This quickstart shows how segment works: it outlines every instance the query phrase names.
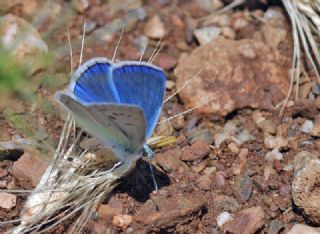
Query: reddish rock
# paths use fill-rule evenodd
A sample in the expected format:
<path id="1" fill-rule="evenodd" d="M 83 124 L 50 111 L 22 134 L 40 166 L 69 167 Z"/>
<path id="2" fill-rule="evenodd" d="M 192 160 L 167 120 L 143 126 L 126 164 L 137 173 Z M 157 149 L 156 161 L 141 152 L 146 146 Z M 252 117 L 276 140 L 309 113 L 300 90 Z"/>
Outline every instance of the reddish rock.
<path id="1" fill-rule="evenodd" d="M 294 116 L 301 116 L 306 118 L 313 119 L 318 113 L 317 107 L 314 101 L 313 100 L 305 99 L 300 99 L 302 100 L 297 100 L 291 108 L 289 108 Z"/>
<path id="2" fill-rule="evenodd" d="M 0 178 L 1 178 L 5 177 L 8 173 L 8 171 L 4 169 L 0 168 Z"/>
<path id="3" fill-rule="evenodd" d="M 11 194 L 4 192 L 0 192 L 0 208 L 2 208 L 8 210 L 9 210 L 16 206 L 16 202 L 17 198 L 16 195 Z"/>
<path id="4" fill-rule="evenodd" d="M 181 160 L 188 161 L 193 161 L 200 160 L 204 158 L 209 155 L 210 151 L 210 147 L 205 143 L 201 141 L 197 141 L 190 146 L 186 146 L 182 149 L 182 153 Z"/>
<path id="5" fill-rule="evenodd" d="M 170 173 L 176 171 L 180 165 L 184 164 L 183 163 L 179 158 L 181 154 L 182 153 L 180 148 L 174 148 L 176 149 L 169 150 L 165 152 L 157 154 L 155 157 L 155 160 L 158 165 L 166 171 Z"/>
<path id="6" fill-rule="evenodd" d="M 131 215 L 119 214 L 121 215 L 117 215 L 113 217 L 112 224 L 117 227 L 121 228 L 122 230 L 126 230 L 126 229 L 132 222 L 132 217 Z"/>
<path id="7" fill-rule="evenodd" d="M 98 218 L 101 219 L 109 219 L 111 220 L 113 216 L 118 215 L 122 213 L 122 207 L 114 207 L 108 204 L 101 204 L 98 209 Z"/>
<path id="8" fill-rule="evenodd" d="M 227 233 L 234 234 L 253 234 L 264 225 L 264 213 L 262 208 L 258 206 L 254 207 L 253 207 L 242 210 L 236 214 L 235 218 L 229 223 L 227 225 L 225 229 Z"/>
<path id="9" fill-rule="evenodd" d="M 164 69 L 170 69 L 176 66 L 177 62 L 177 59 L 166 54 L 159 54 L 157 58 L 155 64 L 159 66 Z"/>
<path id="10" fill-rule="evenodd" d="M 40 157 L 39 152 L 35 151 L 26 151 L 13 165 L 11 169 L 11 174 L 16 177 L 25 188 L 29 188 L 34 187 L 37 185 L 46 169 L 48 164 L 43 160 Z"/>
<path id="11" fill-rule="evenodd" d="M 280 102 L 286 97 L 289 87 L 290 80 L 288 76 L 288 72 L 290 67 L 290 59 L 284 56 L 277 50 L 271 48 L 264 43 L 249 39 L 238 40 L 236 41 L 222 38 L 219 38 L 206 45 L 198 47 L 188 56 L 181 58 L 174 73 L 177 78 L 176 83 L 177 89 L 181 89 L 184 84 L 196 74 L 191 83 L 179 92 L 180 97 L 183 99 L 186 109 L 202 105 L 202 107 L 195 110 L 196 113 L 212 117 L 223 116 L 237 109 L 248 107 L 272 110 Z M 205 105 L 203 105 L 212 99 L 217 99 Z M 223 97 L 219 98 L 223 93 Z"/>
<path id="12" fill-rule="evenodd" d="M 199 195 L 195 196 L 189 195 L 183 195 L 177 194 L 173 197 L 168 198 L 166 197 L 156 197 L 152 200 L 148 200 L 140 209 L 134 216 L 135 221 L 134 230 L 139 230 L 143 229 L 145 231 L 151 230 L 154 228 L 165 228 L 172 227 L 178 224 L 182 224 L 188 222 L 192 216 L 197 215 L 205 205 L 205 198 Z"/>
<path id="13" fill-rule="evenodd" d="M 211 176 L 205 175 L 203 175 L 197 180 L 198 186 L 201 190 L 207 191 L 211 189 L 213 185 L 213 183 L 210 177 Z"/>

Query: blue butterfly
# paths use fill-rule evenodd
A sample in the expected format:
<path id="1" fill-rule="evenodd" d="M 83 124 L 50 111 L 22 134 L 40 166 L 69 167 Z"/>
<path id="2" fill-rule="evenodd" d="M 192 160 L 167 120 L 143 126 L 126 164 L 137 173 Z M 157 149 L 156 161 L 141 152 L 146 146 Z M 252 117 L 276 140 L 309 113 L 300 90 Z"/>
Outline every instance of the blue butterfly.
<path id="1" fill-rule="evenodd" d="M 85 130 L 92 135 L 96 137 L 107 147 L 113 151 L 120 160 L 125 160 L 141 156 L 142 151 L 145 150 L 150 154 L 151 152 L 145 142 L 151 135 L 155 128 L 162 108 L 165 91 L 166 74 L 159 68 L 146 62 L 128 61 L 114 63 L 105 58 L 93 58 L 85 63 L 76 70 L 66 91 L 61 91 L 57 92 L 56 98 L 63 106 L 69 110 L 78 124 Z"/>

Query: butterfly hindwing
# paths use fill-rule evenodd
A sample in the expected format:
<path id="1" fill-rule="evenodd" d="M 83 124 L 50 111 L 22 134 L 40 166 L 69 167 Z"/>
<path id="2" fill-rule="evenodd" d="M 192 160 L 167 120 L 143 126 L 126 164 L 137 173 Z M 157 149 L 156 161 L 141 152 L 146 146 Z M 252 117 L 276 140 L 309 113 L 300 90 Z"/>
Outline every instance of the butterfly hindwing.
<path id="1" fill-rule="evenodd" d="M 165 92 L 165 84 L 166 76 L 162 70 L 150 64 L 142 62 L 121 62 L 113 66 L 113 82 L 119 96 L 119 101 L 122 103 L 126 103 L 136 105 L 143 109 L 146 120 L 146 138 L 150 137 L 155 127 L 161 111 Z"/>
<path id="2" fill-rule="evenodd" d="M 108 59 L 104 58 L 95 58 L 88 61 L 82 65 L 75 73 L 72 78 L 71 83 L 69 87 L 70 91 L 73 92 L 77 99 L 87 103 L 110 102 L 118 102 L 119 98 L 112 79 L 112 63 Z"/>
<path id="3" fill-rule="evenodd" d="M 127 105 L 107 103 L 102 103 L 84 104 L 77 100 L 73 95 L 66 92 L 57 92 L 57 100 L 62 103 L 72 114 L 77 122 L 82 128 L 102 141 L 105 145 L 113 150 L 120 148 L 134 153 L 142 149 L 145 139 L 145 131 L 146 125 L 143 111 L 139 107 L 131 105 Z"/>

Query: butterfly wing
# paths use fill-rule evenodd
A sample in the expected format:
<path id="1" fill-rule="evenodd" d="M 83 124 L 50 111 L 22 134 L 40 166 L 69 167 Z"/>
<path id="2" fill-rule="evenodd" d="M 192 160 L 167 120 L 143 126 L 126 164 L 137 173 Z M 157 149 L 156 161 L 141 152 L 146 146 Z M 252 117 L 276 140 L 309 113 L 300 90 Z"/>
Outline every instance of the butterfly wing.
<path id="1" fill-rule="evenodd" d="M 57 100 L 65 106 L 72 114 L 77 122 L 84 130 L 100 139 L 104 144 L 112 150 L 119 149 L 133 153 L 135 153 L 142 149 L 145 138 L 145 133 L 146 125 L 143 110 L 137 106 L 105 103 L 94 104 L 84 104 L 75 98 L 72 93 L 64 92 L 57 92 Z"/>
<path id="2" fill-rule="evenodd" d="M 87 103 L 110 102 L 119 102 L 119 98 L 112 79 L 112 63 L 108 59 L 104 58 L 94 58 L 89 60 L 82 65 L 77 69 L 72 78 L 69 88 L 70 91 L 73 92 L 77 99 Z"/>
<path id="3" fill-rule="evenodd" d="M 142 62 L 121 62 L 113 66 L 113 82 L 119 96 L 120 103 L 126 103 L 136 105 L 143 109 L 146 121 L 146 138 L 148 139 L 151 135 L 155 127 L 161 111 L 165 92 L 165 84 L 166 76 L 162 70 L 150 64 Z"/>

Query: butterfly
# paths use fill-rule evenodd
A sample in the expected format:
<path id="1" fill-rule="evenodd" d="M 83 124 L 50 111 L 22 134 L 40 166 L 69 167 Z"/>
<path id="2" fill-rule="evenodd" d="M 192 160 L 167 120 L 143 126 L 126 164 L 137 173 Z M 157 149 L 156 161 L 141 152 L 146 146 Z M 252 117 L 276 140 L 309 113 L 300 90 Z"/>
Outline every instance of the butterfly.
<path id="1" fill-rule="evenodd" d="M 113 152 L 120 161 L 133 159 L 139 157 L 146 151 L 149 156 L 153 153 L 146 143 L 155 129 L 162 107 L 165 94 L 165 88 L 166 76 L 162 69 L 146 62 L 130 61 L 126 61 L 115 63 L 105 58 L 93 58 L 80 66 L 73 75 L 70 83 L 66 90 L 57 92 L 56 99 L 71 113 L 77 124 L 90 134 L 100 140 L 102 144 Z"/>

